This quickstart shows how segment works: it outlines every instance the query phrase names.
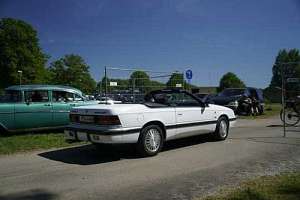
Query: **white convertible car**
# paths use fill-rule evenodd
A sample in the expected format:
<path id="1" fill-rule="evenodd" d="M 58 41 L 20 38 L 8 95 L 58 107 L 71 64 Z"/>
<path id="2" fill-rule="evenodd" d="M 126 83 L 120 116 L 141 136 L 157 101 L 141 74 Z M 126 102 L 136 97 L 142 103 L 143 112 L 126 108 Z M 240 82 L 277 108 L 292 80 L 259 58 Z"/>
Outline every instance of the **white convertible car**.
<path id="1" fill-rule="evenodd" d="M 136 143 L 140 153 L 145 156 L 152 156 L 157 154 L 162 148 L 165 141 L 202 134 L 211 133 L 216 140 L 225 140 L 228 135 L 229 127 L 232 126 L 236 119 L 234 112 L 230 109 L 225 107 L 216 105 L 203 103 L 200 99 L 185 91 L 181 90 L 160 90 L 149 93 L 145 98 L 146 102 L 143 104 L 103 104 L 78 107 L 71 110 L 70 117 L 71 122 L 65 131 L 66 140 L 89 141 L 95 144 L 100 143 Z"/>

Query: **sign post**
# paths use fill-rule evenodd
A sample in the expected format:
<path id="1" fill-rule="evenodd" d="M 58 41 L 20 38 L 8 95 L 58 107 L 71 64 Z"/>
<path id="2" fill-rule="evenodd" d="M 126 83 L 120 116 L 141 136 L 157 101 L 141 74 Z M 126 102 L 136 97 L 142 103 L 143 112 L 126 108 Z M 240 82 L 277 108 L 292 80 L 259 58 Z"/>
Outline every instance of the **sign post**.
<path id="1" fill-rule="evenodd" d="M 191 80 L 193 76 L 192 70 L 188 69 L 190 70 L 188 70 L 185 72 L 186 78 L 187 79 L 189 84 L 191 83 Z"/>

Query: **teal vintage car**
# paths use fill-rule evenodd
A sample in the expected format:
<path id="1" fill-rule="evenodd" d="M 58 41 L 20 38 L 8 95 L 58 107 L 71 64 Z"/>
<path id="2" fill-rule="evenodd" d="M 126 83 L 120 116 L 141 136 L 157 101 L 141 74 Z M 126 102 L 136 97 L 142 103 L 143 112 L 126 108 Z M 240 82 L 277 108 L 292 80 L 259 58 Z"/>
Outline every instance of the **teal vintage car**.
<path id="1" fill-rule="evenodd" d="M 80 106 L 90 104 L 97 104 L 97 101 L 87 101 L 80 90 L 68 86 L 50 85 L 19 85 L 6 88 L 4 96 L 1 96 L 0 101 L 0 129 L 11 132 L 20 131 L 24 131 L 41 129 L 58 128 L 65 126 L 69 123 L 69 112 L 72 107 Z"/>

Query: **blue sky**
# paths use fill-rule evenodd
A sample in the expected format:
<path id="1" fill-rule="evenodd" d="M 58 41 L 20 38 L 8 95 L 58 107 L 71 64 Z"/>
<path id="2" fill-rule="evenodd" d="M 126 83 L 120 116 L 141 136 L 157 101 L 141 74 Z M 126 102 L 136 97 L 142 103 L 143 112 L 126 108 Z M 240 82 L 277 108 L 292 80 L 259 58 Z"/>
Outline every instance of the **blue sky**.
<path id="1" fill-rule="evenodd" d="M 192 69 L 194 73 L 192 82 L 202 86 L 217 85 L 221 76 L 228 71 L 235 72 L 248 86 L 265 87 L 269 84 L 272 74 L 272 64 L 280 48 L 300 48 L 300 0 L 232 0 L 228 1 L 220 0 L 167 0 L 163 1 L 153 0 L 90 0 L 86 1 L 78 0 L 53 0 L 49 1 L 31 0 L 0 0 L 0 17 L 11 17 L 21 19 L 31 24 L 38 32 L 41 46 L 44 52 L 51 56 L 50 62 L 67 54 L 74 53 L 82 56 L 91 68 L 91 73 L 96 80 L 103 76 L 104 66 L 116 66 L 139 67 L 159 71 L 167 71 Z"/>

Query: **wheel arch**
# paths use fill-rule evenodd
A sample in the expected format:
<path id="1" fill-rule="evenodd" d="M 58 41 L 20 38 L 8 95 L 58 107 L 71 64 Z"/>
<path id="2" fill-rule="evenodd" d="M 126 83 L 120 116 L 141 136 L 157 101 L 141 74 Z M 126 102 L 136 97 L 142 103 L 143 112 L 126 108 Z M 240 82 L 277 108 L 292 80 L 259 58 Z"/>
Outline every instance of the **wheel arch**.
<path id="1" fill-rule="evenodd" d="M 228 127 L 230 124 L 230 120 L 228 119 L 230 119 L 227 114 L 221 114 L 218 119 L 218 121 L 221 117 L 225 117 L 227 119 Z"/>
<path id="2" fill-rule="evenodd" d="M 0 125 L 0 135 L 3 131 L 4 133 L 8 132 L 8 130 L 1 122 Z"/>
<path id="3" fill-rule="evenodd" d="M 154 121 L 150 121 L 143 125 L 142 129 L 140 130 L 142 130 L 146 127 L 150 125 L 157 125 L 162 129 L 163 133 L 163 136 L 165 140 L 166 138 L 166 128 L 165 126 L 161 121 L 157 120 L 152 120 Z"/>

